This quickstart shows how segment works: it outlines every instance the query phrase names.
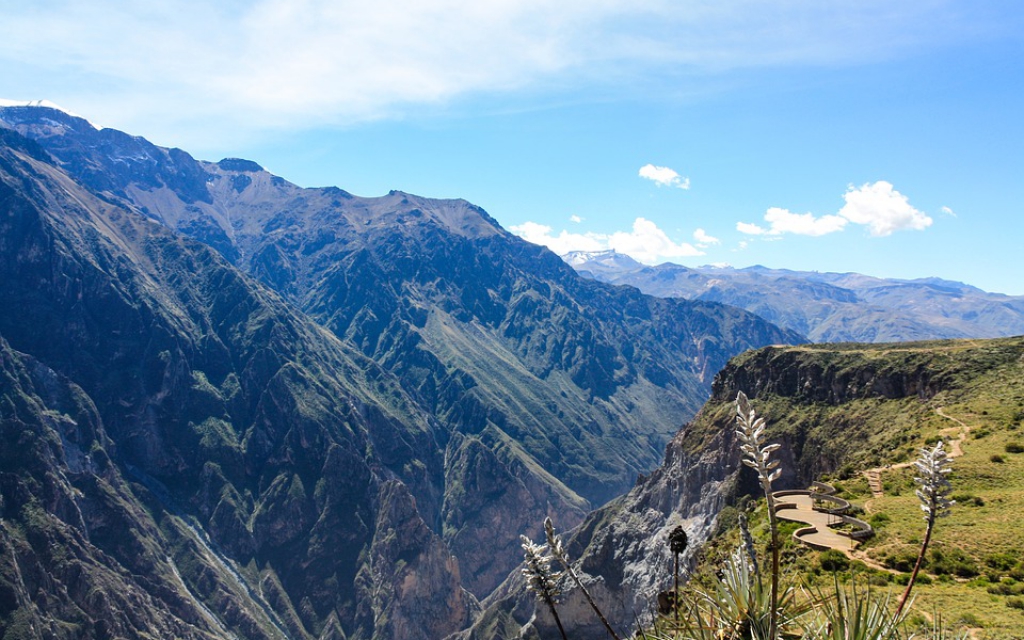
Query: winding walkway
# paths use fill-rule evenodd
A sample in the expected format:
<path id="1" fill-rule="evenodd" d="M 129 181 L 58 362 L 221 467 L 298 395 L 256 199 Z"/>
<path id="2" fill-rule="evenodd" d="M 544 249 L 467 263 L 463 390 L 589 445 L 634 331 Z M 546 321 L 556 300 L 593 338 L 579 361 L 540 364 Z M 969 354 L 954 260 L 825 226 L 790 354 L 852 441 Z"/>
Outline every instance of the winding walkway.
<path id="1" fill-rule="evenodd" d="M 855 548 L 856 542 L 850 537 L 834 530 L 829 525 L 841 523 L 840 517 L 827 512 L 815 510 L 812 496 L 808 494 L 791 494 L 789 495 L 776 495 L 776 514 L 778 518 L 786 520 L 804 523 L 809 526 L 795 532 L 794 537 L 814 548 L 826 548 L 847 551 Z M 779 492 L 785 494 L 789 492 Z"/>
<path id="2" fill-rule="evenodd" d="M 836 549 L 877 569 L 889 570 L 856 549 L 858 540 L 871 535 L 873 529 L 865 522 L 843 514 L 850 506 L 847 501 L 830 496 L 834 489 L 827 485 L 814 483 L 819 492 L 805 491 L 781 491 L 774 494 L 777 518 L 809 525 L 793 533 L 796 539 L 816 549 Z M 956 438 L 948 440 L 950 458 L 963 455 L 963 444 L 972 428 L 962 421 L 946 414 L 941 407 L 934 411 L 940 416 L 955 422 L 959 426 L 941 430 L 942 435 L 951 437 L 954 430 L 959 432 Z M 864 470 L 873 497 L 865 503 L 865 510 L 870 512 L 870 502 L 885 495 L 881 476 L 883 472 L 914 466 L 914 461 Z M 815 497 L 836 503 L 836 507 L 831 509 L 815 508 Z M 852 524 L 858 530 L 852 534 L 835 530 L 833 525 Z"/>

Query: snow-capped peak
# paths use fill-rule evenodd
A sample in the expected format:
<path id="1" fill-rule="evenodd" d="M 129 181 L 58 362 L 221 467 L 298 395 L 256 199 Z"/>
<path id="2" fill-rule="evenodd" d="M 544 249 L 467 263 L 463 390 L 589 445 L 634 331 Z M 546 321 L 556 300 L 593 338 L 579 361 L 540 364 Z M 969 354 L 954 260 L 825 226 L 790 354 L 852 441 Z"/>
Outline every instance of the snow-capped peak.
<path id="1" fill-rule="evenodd" d="M 94 128 L 98 130 L 103 129 L 85 118 L 48 100 L 19 101 L 0 98 L 0 108 L 9 107 L 21 107 L 44 108 L 48 108 L 60 111 L 70 116 L 84 120 L 90 124 Z"/>
<path id="2" fill-rule="evenodd" d="M 601 250 L 599 251 L 571 251 L 561 256 L 565 262 L 574 267 L 578 267 L 587 264 L 596 264 L 608 267 L 616 267 L 622 269 L 640 268 L 642 265 L 627 255 L 619 253 L 614 250 Z"/>

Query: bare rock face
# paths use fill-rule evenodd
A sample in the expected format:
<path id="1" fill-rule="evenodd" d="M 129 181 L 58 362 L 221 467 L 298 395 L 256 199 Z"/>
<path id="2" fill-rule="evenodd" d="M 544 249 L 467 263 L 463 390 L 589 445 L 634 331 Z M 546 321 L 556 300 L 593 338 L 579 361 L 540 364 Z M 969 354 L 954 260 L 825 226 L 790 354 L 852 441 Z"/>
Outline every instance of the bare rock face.
<path id="1" fill-rule="evenodd" d="M 718 432 L 700 450 L 692 451 L 692 436 L 685 426 L 668 446 L 664 464 L 649 476 L 642 478 L 630 492 L 591 514 L 575 530 L 568 532 L 568 551 L 571 558 L 580 560 L 581 577 L 597 603 L 622 637 L 627 636 L 637 620 L 648 620 L 658 592 L 667 588 L 672 582 L 672 559 L 668 542 L 669 532 L 682 525 L 691 539 L 682 561 L 687 564 L 712 533 L 717 514 L 735 495 L 739 462 L 730 425 Z M 548 613 L 536 604 L 519 576 L 514 575 L 483 603 L 484 611 L 474 626 L 461 637 L 484 640 L 496 628 L 507 628 L 510 637 L 537 638 L 557 637 L 558 631 Z M 570 637 L 599 637 L 607 633 L 580 592 L 573 589 L 567 592 L 558 610 Z"/>
<path id="2" fill-rule="evenodd" d="M 175 576 L 174 562 L 154 552 L 161 539 L 157 528 L 106 454 L 111 445 L 95 407 L 82 389 L 30 357 L 16 352 L 0 337 L 0 551 L 0 634 L 4 637 L 47 638 L 87 638 L 128 637 L 149 634 L 195 639 L 218 637 L 220 630 Z M 111 538 L 119 534 L 126 537 L 111 545 Z"/>
<path id="3" fill-rule="evenodd" d="M 374 638 L 407 638 L 411 640 L 430 640 L 444 637 L 465 627 L 477 609 L 476 599 L 462 588 L 457 561 L 440 538 L 429 529 L 420 517 L 411 494 L 399 483 L 389 482 L 382 485 L 378 497 L 380 504 L 367 574 L 362 581 L 365 588 L 360 606 L 373 608 Z"/>

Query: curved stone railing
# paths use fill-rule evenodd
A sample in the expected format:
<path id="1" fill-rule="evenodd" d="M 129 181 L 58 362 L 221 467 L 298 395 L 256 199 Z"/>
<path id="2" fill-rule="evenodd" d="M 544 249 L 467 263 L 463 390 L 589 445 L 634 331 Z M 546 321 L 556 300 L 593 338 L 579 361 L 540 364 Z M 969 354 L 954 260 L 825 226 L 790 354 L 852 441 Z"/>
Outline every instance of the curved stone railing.
<path id="1" fill-rule="evenodd" d="M 858 540 L 864 540 L 874 535 L 873 527 L 869 523 L 849 515 L 841 515 L 839 516 L 845 523 L 853 525 L 856 529 L 848 534 L 852 538 Z"/>
<path id="2" fill-rule="evenodd" d="M 788 496 L 805 496 L 810 497 L 813 511 L 828 514 L 837 518 L 843 523 L 851 525 L 855 529 L 851 532 L 835 531 L 836 534 L 845 536 L 858 541 L 863 540 L 873 535 L 873 529 L 869 523 L 846 514 L 852 506 L 850 502 L 834 495 L 835 489 L 830 485 L 818 482 L 812 482 L 810 490 L 786 490 L 773 493 L 773 497 L 777 499 L 784 498 Z M 806 538 L 819 532 L 819 525 L 807 521 L 808 526 L 801 528 L 794 532 L 793 537 L 798 541 L 817 550 L 825 550 L 829 546 L 813 542 Z M 783 510 L 797 510 L 798 506 L 790 501 L 776 504 L 776 512 Z M 822 502 L 836 505 L 830 508 L 822 508 L 817 505 Z"/>

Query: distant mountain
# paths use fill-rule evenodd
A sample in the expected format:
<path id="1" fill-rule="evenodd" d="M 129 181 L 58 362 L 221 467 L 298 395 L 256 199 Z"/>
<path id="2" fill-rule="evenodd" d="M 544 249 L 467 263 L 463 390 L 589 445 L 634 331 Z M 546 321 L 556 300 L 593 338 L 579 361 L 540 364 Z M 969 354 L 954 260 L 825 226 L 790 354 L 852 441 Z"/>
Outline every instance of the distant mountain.
<path id="1" fill-rule="evenodd" d="M 580 278 L 554 254 L 509 234 L 479 208 L 459 200 L 433 200 L 395 192 L 381 198 L 359 198 L 336 188 L 302 189 L 241 158 L 208 163 L 46 107 L 0 108 L 0 331 L 15 382 L 0 388 L 0 413 L 9 454 L 26 426 L 51 448 L 36 470 L 4 466 L 0 509 L 20 527 L 47 526 L 65 537 L 25 538 L 13 524 L 0 540 L 21 555 L 0 576 L 13 589 L 0 602 L 0 623 L 93 630 L 74 636 L 141 635 L 205 637 L 437 638 L 470 622 L 479 596 L 488 594 L 519 561 L 518 534 L 536 535 L 544 514 L 569 524 L 581 521 L 588 509 L 616 496 L 657 463 L 665 442 L 707 396 L 712 375 L 733 355 L 751 347 L 802 340 L 749 313 L 719 303 L 666 300 Z M 167 614 L 154 623 L 87 596 L 97 588 L 133 589 L 108 579 L 111 572 L 132 578 L 141 595 Z M 48 544 L 72 544 L 71 539 L 90 542 L 74 553 L 84 577 L 72 587 L 59 560 L 42 554 Z M 32 600 L 46 581 L 67 586 L 60 611 Z M 91 409 L 96 427 L 75 441 L 69 434 Z M 80 404 L 67 410 L 46 395 L 61 387 Z M 18 371 L 34 367 L 55 384 L 52 390 Z M 49 490 L 28 475 L 66 482 Z M 16 585 L 29 566 L 35 583 Z"/>
<path id="2" fill-rule="evenodd" d="M 989 293 L 962 283 L 933 278 L 910 280 L 884 279 L 850 273 L 840 274 L 770 269 L 758 266 L 743 269 L 708 267 L 691 268 L 669 263 L 651 267 L 642 265 L 622 254 L 607 252 L 574 252 L 562 257 L 582 275 L 603 282 L 633 286 L 650 295 L 722 302 L 743 308 L 781 326 L 800 333 L 817 342 L 883 342 L 954 338 L 991 338 L 1024 334 L 1024 297 Z"/>

